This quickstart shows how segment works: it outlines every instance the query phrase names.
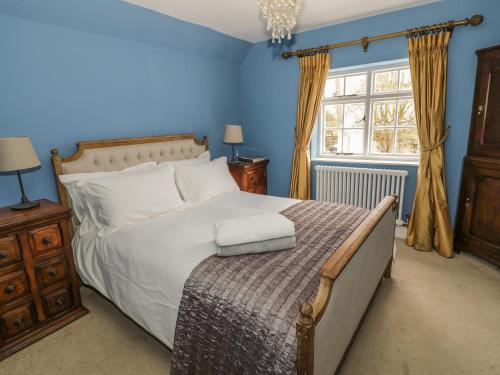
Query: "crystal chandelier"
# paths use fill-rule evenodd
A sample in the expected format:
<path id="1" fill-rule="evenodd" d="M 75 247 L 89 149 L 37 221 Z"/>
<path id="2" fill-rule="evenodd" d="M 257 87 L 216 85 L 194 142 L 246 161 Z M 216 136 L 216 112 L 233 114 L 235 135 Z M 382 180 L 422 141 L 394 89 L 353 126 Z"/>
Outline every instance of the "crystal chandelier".
<path id="1" fill-rule="evenodd" d="M 267 21 L 267 30 L 272 30 L 272 43 L 276 42 L 280 43 L 283 38 L 291 39 L 291 31 L 296 24 L 296 18 L 301 8 L 301 0 L 258 0 L 258 4 L 262 11 L 264 17 Z"/>

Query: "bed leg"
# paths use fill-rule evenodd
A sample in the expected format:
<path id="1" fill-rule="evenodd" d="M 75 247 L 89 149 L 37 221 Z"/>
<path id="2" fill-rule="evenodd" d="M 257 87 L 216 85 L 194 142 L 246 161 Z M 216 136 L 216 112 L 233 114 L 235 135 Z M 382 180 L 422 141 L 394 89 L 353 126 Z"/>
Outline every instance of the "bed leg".
<path id="1" fill-rule="evenodd" d="M 391 279 L 392 269 L 393 258 L 392 255 L 388 263 L 384 272 L 384 278 Z"/>
<path id="2" fill-rule="evenodd" d="M 297 375 L 313 375 L 314 367 L 314 321 L 312 315 L 313 309 L 310 303 L 303 303 L 300 308 L 300 315 L 296 324 L 297 336 L 297 347 L 298 351 L 297 356 Z"/>

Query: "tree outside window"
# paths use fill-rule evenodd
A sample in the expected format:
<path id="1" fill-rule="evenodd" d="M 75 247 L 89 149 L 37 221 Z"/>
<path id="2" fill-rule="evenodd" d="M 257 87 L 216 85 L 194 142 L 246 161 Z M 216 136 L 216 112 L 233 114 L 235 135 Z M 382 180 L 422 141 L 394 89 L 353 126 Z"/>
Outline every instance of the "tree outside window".
<path id="1" fill-rule="evenodd" d="M 391 64 L 387 67 L 379 66 L 371 69 L 347 71 L 340 73 L 332 72 L 326 82 L 324 96 L 321 107 L 321 114 L 319 119 L 321 144 L 320 151 L 321 156 L 336 157 L 354 156 L 361 158 L 417 159 L 419 155 L 419 147 L 414 108 L 410 73 L 407 63 L 397 65 Z"/>

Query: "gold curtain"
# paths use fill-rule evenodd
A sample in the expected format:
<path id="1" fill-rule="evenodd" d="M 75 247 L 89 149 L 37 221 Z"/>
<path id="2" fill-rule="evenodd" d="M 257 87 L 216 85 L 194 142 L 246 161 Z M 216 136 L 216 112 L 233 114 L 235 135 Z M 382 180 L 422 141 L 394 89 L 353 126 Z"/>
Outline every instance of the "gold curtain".
<path id="1" fill-rule="evenodd" d="M 444 168 L 444 148 L 443 143 L 446 137 L 445 124 L 445 112 L 447 65 L 447 48 L 451 34 L 450 30 L 420 35 L 412 35 L 408 41 L 410 67 L 413 87 L 417 129 L 421 150 L 421 156 L 418 170 L 417 183 L 412 212 L 409 222 L 406 243 L 418 250 L 425 251 L 431 251 L 434 247 L 442 257 L 453 257 L 453 238 L 448 209 Z"/>
<path id="2" fill-rule="evenodd" d="M 319 109 L 330 64 L 330 54 L 326 52 L 310 56 L 303 56 L 299 58 L 300 70 L 300 78 L 296 120 L 295 137 L 295 145 L 293 157 L 292 171 L 289 197 L 299 199 L 310 199 L 311 195 L 311 186 L 310 163 L 309 148 L 312 134 Z"/>

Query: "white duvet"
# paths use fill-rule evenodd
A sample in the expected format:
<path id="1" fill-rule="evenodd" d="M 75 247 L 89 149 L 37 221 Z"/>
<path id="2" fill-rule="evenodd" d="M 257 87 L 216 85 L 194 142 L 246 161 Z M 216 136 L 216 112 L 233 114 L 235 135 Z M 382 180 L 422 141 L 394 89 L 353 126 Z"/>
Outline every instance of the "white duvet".
<path id="1" fill-rule="evenodd" d="M 184 284 L 194 267 L 207 257 L 217 253 L 214 237 L 214 225 L 217 221 L 267 213 L 277 213 L 297 202 L 296 200 L 241 192 L 230 192 L 209 201 L 171 214 L 142 221 L 107 234 L 98 236 L 96 227 L 81 236 L 75 235 L 73 242 L 76 268 L 84 283 L 93 287 L 116 304 L 125 313 L 166 345 L 172 349 L 178 309 L 181 300 Z"/>

